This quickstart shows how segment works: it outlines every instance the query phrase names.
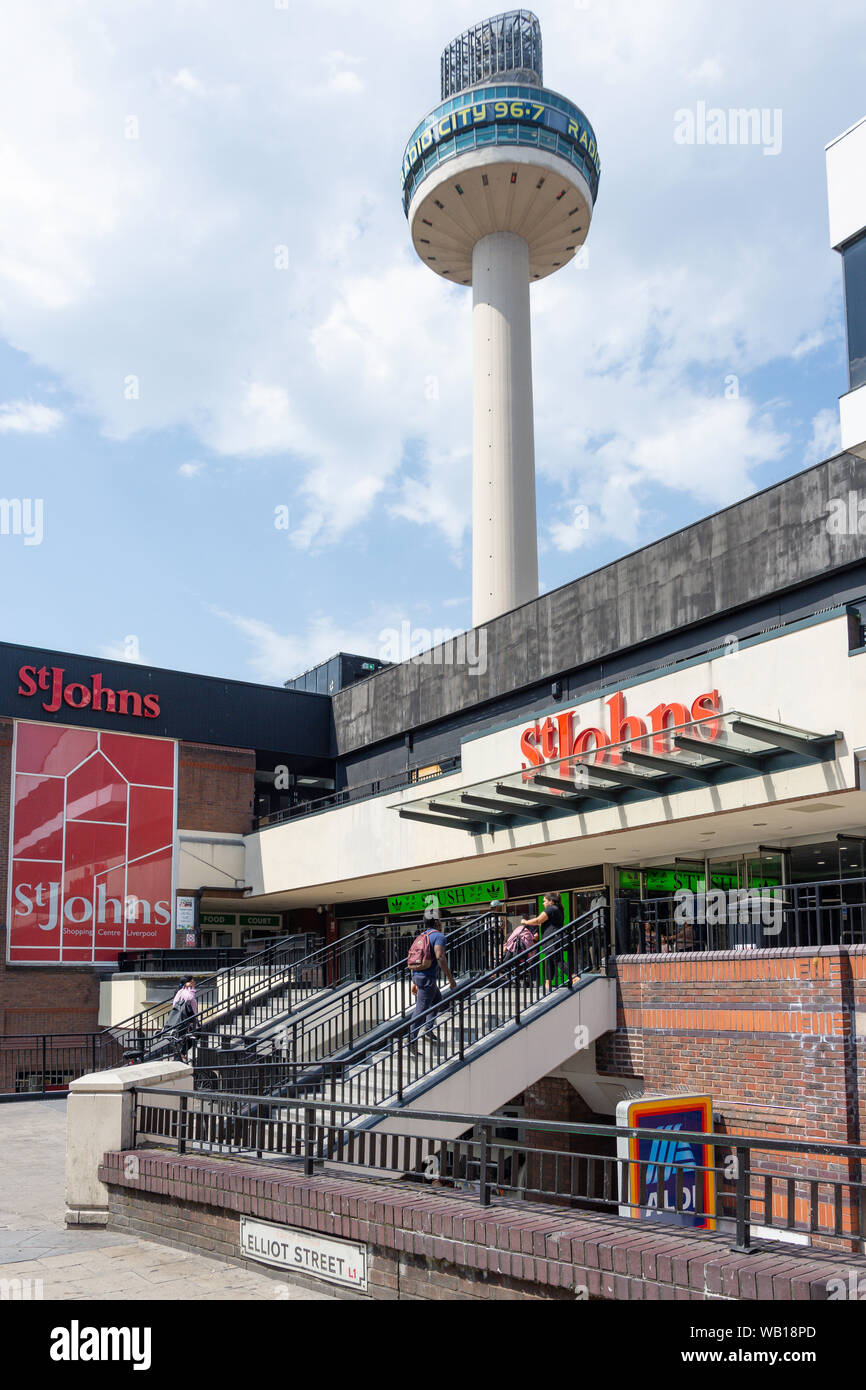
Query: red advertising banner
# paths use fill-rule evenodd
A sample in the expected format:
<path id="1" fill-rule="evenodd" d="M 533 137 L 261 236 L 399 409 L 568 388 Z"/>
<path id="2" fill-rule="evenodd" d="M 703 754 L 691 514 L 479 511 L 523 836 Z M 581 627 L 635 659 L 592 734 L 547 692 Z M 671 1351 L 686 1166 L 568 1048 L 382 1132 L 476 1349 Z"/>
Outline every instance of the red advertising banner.
<path id="1" fill-rule="evenodd" d="M 121 949 L 171 948 L 173 851 L 176 816 L 176 744 L 170 740 L 19 721 L 15 725 L 8 930 L 8 961 L 41 964 L 78 964 L 114 960 Z"/>

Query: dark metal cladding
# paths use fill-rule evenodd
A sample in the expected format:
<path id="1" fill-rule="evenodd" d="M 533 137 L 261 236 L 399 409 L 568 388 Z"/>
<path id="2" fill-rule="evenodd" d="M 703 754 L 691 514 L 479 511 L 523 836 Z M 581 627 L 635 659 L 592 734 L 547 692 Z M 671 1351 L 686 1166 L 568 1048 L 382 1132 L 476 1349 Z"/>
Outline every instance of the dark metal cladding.
<path id="1" fill-rule="evenodd" d="M 543 85 L 541 28 L 538 18 L 529 10 L 515 10 L 496 15 L 477 24 L 454 39 L 443 52 L 441 60 L 441 96 L 443 100 L 469 88 L 501 77 L 539 87 Z"/>

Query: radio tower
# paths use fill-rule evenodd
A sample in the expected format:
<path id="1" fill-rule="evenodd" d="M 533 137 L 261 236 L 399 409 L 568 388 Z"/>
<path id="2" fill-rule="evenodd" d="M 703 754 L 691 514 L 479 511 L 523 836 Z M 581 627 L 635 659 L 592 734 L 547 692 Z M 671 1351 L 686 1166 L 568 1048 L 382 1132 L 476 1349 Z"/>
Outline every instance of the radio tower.
<path id="1" fill-rule="evenodd" d="M 441 102 L 426 115 L 410 137 L 403 159 L 403 200 L 414 248 L 426 265 L 452 283 L 473 286 L 473 625 L 478 625 L 538 596 L 538 576 L 529 286 L 569 262 L 586 239 L 597 193 L 600 167 L 595 136 L 585 116 L 572 102 L 542 85 L 541 24 L 531 12 L 519 9 L 487 19 L 457 37 L 441 57 Z"/>

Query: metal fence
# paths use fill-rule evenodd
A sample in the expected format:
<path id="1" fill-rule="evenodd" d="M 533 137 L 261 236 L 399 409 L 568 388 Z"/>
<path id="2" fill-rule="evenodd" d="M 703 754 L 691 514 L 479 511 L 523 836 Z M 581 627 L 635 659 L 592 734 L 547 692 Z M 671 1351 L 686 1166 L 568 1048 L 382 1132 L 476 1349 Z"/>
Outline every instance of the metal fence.
<path id="1" fill-rule="evenodd" d="M 503 953 L 497 915 L 489 914 L 447 947 L 452 973 L 468 977 L 418 1018 L 406 1017 L 414 1009 L 409 972 L 402 968 L 381 982 L 368 981 L 343 995 L 321 1021 L 304 1015 L 288 1022 L 281 1037 L 260 1060 L 287 1064 L 282 1074 L 277 1066 L 269 1072 L 272 1086 L 281 1089 L 304 1082 L 306 1095 L 313 1091 L 335 1100 L 338 1083 L 341 1098 L 365 1106 L 403 1100 L 404 1092 L 422 1080 L 435 1067 L 464 1060 L 468 1049 L 508 1024 L 520 1026 L 523 1015 L 550 994 L 575 989 L 582 977 L 605 969 L 607 909 L 600 906 L 542 939 L 541 943 L 511 956 Z M 200 1049 L 196 1063 L 211 1070 L 220 1057 Z M 315 1060 L 331 1056 L 342 1047 L 349 1054 L 315 1071 Z M 243 1062 L 258 1060 L 248 1053 Z"/>
<path id="2" fill-rule="evenodd" d="M 25 1096 L 31 1099 L 67 1091 L 70 1081 L 81 1075 L 121 1064 L 122 1050 L 115 1040 L 101 1032 L 80 1034 L 41 1034 L 10 1035 L 0 1038 L 0 1101 Z"/>
<path id="3" fill-rule="evenodd" d="M 237 1021 L 252 1013 L 255 1025 L 285 1012 L 323 991 L 334 990 L 349 981 L 361 978 L 381 959 L 397 959 L 409 949 L 396 925 L 384 928 L 378 924 L 358 929 L 346 937 L 301 955 L 291 938 L 279 938 L 262 951 L 197 983 L 197 1027 L 213 1027 L 233 1031 Z M 109 1031 L 127 1051 L 142 1054 L 161 1031 L 171 1002 L 167 1000 L 112 1026 Z"/>
<path id="4" fill-rule="evenodd" d="M 362 1039 L 391 1022 L 401 1020 L 413 1007 L 412 982 L 405 964 L 411 936 L 397 937 L 388 953 L 397 957 L 382 969 L 371 974 L 372 958 L 366 956 L 353 962 L 358 972 L 348 977 L 357 983 L 330 993 L 295 1016 L 289 1015 L 277 1031 L 244 1047 L 243 1061 L 281 1059 L 292 1063 L 327 1056 L 341 1050 L 354 1051 Z M 486 972 L 501 954 L 501 918 L 495 913 L 486 913 L 453 927 L 446 937 L 446 949 L 452 973 L 470 980 Z M 224 1059 L 220 1049 L 200 1047 L 196 1059 L 198 1065 L 210 1066 Z"/>
<path id="5" fill-rule="evenodd" d="M 211 948 L 199 948 L 147 949 L 120 952 L 117 959 L 117 973 L 138 973 L 147 974 L 168 973 L 178 976 L 182 974 L 212 974 L 239 964 L 248 953 L 242 948 L 221 947 Z"/>
<path id="6" fill-rule="evenodd" d="M 365 783 L 344 788 L 313 800 L 298 801 L 295 805 L 255 818 L 253 824 L 254 831 L 264 830 L 295 819 L 374 797 L 383 793 L 399 790 L 451 774 L 461 769 L 461 756 L 457 755 L 446 758 L 439 758 L 430 770 L 423 768 L 413 768 Z"/>
<path id="7" fill-rule="evenodd" d="M 865 1147 L 679 1131 L 672 1149 L 670 1131 L 413 1110 L 413 1126 L 429 1121 L 439 1134 L 407 1133 L 382 1127 L 407 1120 L 402 1108 L 248 1095 L 136 1089 L 134 1147 L 171 1147 L 181 1154 L 241 1154 L 298 1163 L 309 1176 L 324 1164 L 351 1177 L 368 1169 L 407 1182 L 426 1184 L 443 1195 L 475 1193 L 481 1206 L 532 1199 L 651 1222 L 660 1232 L 672 1226 L 698 1233 L 724 1227 L 733 1238 L 732 1250 L 750 1249 L 756 1224 L 767 1233 L 805 1233 L 826 1243 L 866 1241 L 866 1204 L 862 1174 Z M 649 1143 L 649 1153 L 616 1150 L 630 1143 Z M 462 1130 L 460 1138 L 441 1138 L 443 1123 Z"/>
<path id="8" fill-rule="evenodd" d="M 743 890 L 721 890 L 694 893 L 683 890 L 678 895 L 643 899 L 617 899 L 617 954 L 627 954 L 791 948 L 866 944 L 866 877 L 848 877 L 836 879 Z"/>

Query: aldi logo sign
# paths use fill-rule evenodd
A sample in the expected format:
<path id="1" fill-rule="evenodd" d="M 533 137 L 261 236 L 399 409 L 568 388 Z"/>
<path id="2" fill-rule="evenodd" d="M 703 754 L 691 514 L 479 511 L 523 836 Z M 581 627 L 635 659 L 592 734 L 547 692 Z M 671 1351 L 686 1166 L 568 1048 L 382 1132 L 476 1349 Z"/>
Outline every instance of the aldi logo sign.
<path id="1" fill-rule="evenodd" d="M 14 744 L 7 947 L 8 961 L 41 964 L 79 964 L 114 960 L 123 949 L 171 947 L 173 851 L 176 816 L 176 746 L 174 741 L 46 724 L 16 722 Z"/>
<path id="2" fill-rule="evenodd" d="M 713 1130 L 712 1100 L 707 1096 L 658 1096 L 639 1100 L 622 1100 L 617 1107 L 617 1126 L 663 1132 L 663 1137 L 617 1137 L 617 1156 L 628 1161 L 628 1183 L 629 1203 L 620 1205 L 619 1215 L 704 1230 L 715 1229 L 714 1146 L 680 1138 L 683 1133 L 711 1134 Z M 682 1194 L 677 1202 L 678 1173 Z"/>

